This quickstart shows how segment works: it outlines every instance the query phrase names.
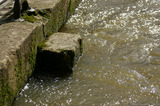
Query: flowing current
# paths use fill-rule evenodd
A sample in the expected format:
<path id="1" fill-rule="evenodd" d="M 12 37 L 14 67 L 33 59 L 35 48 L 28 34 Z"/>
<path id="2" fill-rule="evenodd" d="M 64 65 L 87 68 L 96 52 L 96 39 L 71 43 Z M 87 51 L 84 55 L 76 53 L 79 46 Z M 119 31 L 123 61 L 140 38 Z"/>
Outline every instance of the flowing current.
<path id="1" fill-rule="evenodd" d="M 160 0 L 82 0 L 79 6 L 76 10 L 74 15 L 70 18 L 66 24 L 61 30 L 61 32 L 72 33 L 76 33 L 82 36 L 84 45 L 83 46 L 84 49 L 83 54 L 76 66 L 75 65 L 73 74 L 65 78 L 60 78 L 58 77 L 54 78 L 50 75 L 37 75 L 31 78 L 24 88 L 20 93 L 18 98 L 14 102 L 13 106 L 64 106 L 68 105 L 75 106 L 79 105 L 84 106 L 92 106 L 125 105 L 153 105 L 157 106 L 160 105 Z"/>

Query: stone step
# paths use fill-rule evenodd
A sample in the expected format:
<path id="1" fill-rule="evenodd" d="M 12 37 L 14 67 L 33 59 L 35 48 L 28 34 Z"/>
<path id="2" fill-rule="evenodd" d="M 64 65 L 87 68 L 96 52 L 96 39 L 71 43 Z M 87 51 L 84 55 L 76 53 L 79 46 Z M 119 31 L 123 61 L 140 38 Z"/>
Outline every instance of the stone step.
<path id="1" fill-rule="evenodd" d="M 42 73 L 46 72 L 52 74 L 56 76 L 61 76 L 69 74 L 73 72 L 72 67 L 73 69 L 74 65 L 78 60 L 80 55 L 81 55 L 82 51 L 82 41 L 81 36 L 77 34 L 59 33 L 54 33 L 54 34 L 49 37 L 49 38 L 44 44 L 43 48 L 41 47 L 39 47 L 40 49 L 37 55 L 37 59 L 38 68 L 37 70 L 42 72 Z"/>

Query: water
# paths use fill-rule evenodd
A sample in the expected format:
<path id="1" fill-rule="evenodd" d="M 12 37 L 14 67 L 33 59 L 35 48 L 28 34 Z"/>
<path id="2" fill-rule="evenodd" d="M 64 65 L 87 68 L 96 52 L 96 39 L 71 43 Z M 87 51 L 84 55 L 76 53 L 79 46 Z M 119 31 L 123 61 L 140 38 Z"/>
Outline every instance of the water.
<path id="1" fill-rule="evenodd" d="M 75 13 L 67 23 L 61 30 L 62 32 L 71 33 L 76 33 L 80 34 L 83 38 L 84 44 L 84 50 L 83 55 L 76 66 L 74 68 L 74 74 L 64 78 L 54 78 L 50 75 L 37 75 L 31 78 L 24 88 L 20 93 L 13 106 L 30 106 L 35 105 L 39 106 L 72 105 L 91 105 L 95 106 L 116 105 L 153 105 L 157 106 L 160 105 L 160 0 L 82 0 L 81 4 L 80 4 Z"/>

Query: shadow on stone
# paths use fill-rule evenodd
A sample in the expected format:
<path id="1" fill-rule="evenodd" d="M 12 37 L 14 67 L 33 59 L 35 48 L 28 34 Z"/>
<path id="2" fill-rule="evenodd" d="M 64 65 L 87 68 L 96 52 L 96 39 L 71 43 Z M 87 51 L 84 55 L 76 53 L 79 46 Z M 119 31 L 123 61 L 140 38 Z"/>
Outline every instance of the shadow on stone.
<path id="1" fill-rule="evenodd" d="M 75 55 L 73 51 L 69 51 L 65 50 L 67 51 L 63 51 L 59 53 L 49 51 L 45 51 L 39 52 L 37 54 L 37 61 L 35 73 L 51 74 L 54 76 L 59 76 L 57 77 L 64 76 L 65 76 L 72 73 L 72 69 L 74 62 L 74 57 Z"/>
<path id="2" fill-rule="evenodd" d="M 9 11 L 4 15 L 0 18 L 0 25 L 7 23 L 13 22 L 12 18 L 13 20 L 13 16 L 12 12 L 13 14 L 13 9 Z"/>

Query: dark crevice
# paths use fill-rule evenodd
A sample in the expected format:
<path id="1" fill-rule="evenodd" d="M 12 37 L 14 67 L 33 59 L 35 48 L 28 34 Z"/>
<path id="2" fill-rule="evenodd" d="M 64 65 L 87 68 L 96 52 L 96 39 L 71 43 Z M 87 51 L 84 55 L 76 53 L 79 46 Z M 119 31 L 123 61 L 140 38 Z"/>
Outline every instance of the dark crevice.
<path id="1" fill-rule="evenodd" d="M 72 73 L 74 71 L 72 70 L 74 63 L 74 59 L 75 53 L 72 51 L 63 51 L 59 53 L 48 51 L 38 51 L 37 55 L 36 66 L 34 74 L 39 74 L 41 73 L 45 75 L 46 74 L 50 74 L 56 77 L 60 77 L 68 75 Z"/>

